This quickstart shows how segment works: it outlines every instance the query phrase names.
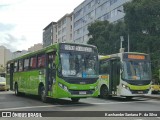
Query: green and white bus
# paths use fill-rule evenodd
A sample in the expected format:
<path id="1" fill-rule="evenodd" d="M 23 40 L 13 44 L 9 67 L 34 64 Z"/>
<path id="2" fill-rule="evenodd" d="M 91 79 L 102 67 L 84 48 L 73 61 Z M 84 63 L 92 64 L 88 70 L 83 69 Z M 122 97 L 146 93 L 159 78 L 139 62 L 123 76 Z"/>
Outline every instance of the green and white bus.
<path id="1" fill-rule="evenodd" d="M 99 62 L 100 67 L 99 74 L 100 72 L 99 79 L 98 87 L 99 91 L 99 96 L 103 98 L 105 98 L 113 96 L 123 96 L 127 98 L 127 99 L 131 99 L 134 96 L 138 96 L 147 94 L 151 94 L 151 69 L 150 58 L 148 54 L 133 52 L 122 52 L 124 53 L 120 53 L 109 55 L 103 56 L 99 56 L 100 64 Z"/>
<path id="2" fill-rule="evenodd" d="M 11 60 L 7 62 L 7 76 L 8 84 L 10 84 L 10 89 L 15 90 L 15 94 L 18 95 L 21 93 L 31 94 L 40 96 L 42 101 L 46 102 L 48 97 L 53 98 L 71 98 L 71 101 L 78 102 L 80 98 L 93 97 L 98 96 L 98 91 L 97 87 L 98 79 L 98 52 L 97 48 L 94 46 L 85 44 L 63 43 L 57 43 L 35 52 L 29 53 L 15 59 Z"/>

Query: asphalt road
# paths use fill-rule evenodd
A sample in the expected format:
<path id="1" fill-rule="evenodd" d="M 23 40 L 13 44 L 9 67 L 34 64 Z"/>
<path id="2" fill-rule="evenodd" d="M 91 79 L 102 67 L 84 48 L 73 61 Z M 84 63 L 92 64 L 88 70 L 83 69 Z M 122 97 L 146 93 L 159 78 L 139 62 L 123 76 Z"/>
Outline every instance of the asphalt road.
<path id="1" fill-rule="evenodd" d="M 8 91 L 0 91 L 0 111 L 4 112 L 5 111 L 12 111 L 17 112 L 21 111 L 32 112 L 37 112 L 46 111 L 42 113 L 46 116 L 55 115 L 60 116 L 62 117 L 57 117 L 51 118 L 53 117 L 39 118 L 27 118 L 27 120 L 29 119 L 46 120 L 63 120 L 75 120 L 75 117 L 65 117 L 66 113 L 62 112 L 63 111 L 69 111 L 67 114 L 72 115 L 70 116 L 75 116 L 77 115 L 76 111 L 81 111 L 80 115 L 78 114 L 81 117 L 76 117 L 76 120 L 88 120 L 93 119 L 97 120 L 97 119 L 97 117 L 83 117 L 86 116 L 96 116 L 100 115 L 100 117 L 98 117 L 98 119 L 109 120 L 156 120 L 160 120 L 160 118 L 153 114 L 152 113 L 153 117 L 114 117 L 116 116 L 110 117 L 105 117 L 105 115 L 111 115 L 106 112 L 110 111 L 112 113 L 118 110 L 118 114 L 122 112 L 122 115 L 124 112 L 122 111 L 126 111 L 128 113 L 131 111 L 139 111 L 143 113 L 144 116 L 143 110 L 144 111 L 149 111 L 155 113 L 154 111 L 159 111 L 159 115 L 160 113 L 160 99 L 156 99 L 140 97 L 136 97 L 131 100 L 127 100 L 124 98 L 120 98 L 116 97 L 108 100 L 108 99 L 93 98 L 81 99 L 79 103 L 74 103 L 69 99 L 61 99 L 55 100 L 51 99 L 50 98 L 49 103 L 42 103 L 37 97 L 29 95 L 22 96 L 18 97 L 14 95 L 14 92 Z M 5 120 L 8 118 L 0 118 L 0 120 Z M 11 118 L 17 120 L 18 120 L 23 118 Z M 49 112 L 47 111 L 52 111 L 54 112 Z M 92 111 L 90 112 L 85 112 L 87 111 Z"/>

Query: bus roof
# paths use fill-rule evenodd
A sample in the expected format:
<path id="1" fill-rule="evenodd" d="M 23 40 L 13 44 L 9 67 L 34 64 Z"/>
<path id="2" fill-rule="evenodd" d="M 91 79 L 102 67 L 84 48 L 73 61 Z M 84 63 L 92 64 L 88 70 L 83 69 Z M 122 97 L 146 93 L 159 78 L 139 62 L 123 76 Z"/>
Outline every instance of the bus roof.
<path id="1" fill-rule="evenodd" d="M 46 47 L 36 51 L 27 53 L 14 59 L 8 61 L 7 63 L 10 62 L 20 59 L 24 57 L 31 56 L 35 54 L 42 53 L 48 51 L 52 49 L 53 52 L 55 48 L 56 50 L 60 44 L 64 44 L 75 45 L 82 45 L 86 46 L 95 47 L 96 49 L 96 46 L 87 44 L 79 43 L 56 43 L 51 45 L 50 45 Z"/>
<path id="2" fill-rule="evenodd" d="M 121 57 L 119 56 L 125 53 L 132 54 L 146 55 L 149 55 L 145 53 L 135 52 L 123 52 L 121 53 L 119 53 L 107 55 L 99 55 L 99 59 L 102 60 L 111 58 L 116 57 Z"/>

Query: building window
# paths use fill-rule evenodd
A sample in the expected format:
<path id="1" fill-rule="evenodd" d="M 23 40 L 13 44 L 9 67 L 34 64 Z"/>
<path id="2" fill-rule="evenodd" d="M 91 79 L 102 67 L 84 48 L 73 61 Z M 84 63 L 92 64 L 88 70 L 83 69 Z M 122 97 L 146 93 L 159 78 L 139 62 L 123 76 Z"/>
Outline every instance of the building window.
<path id="1" fill-rule="evenodd" d="M 91 2 L 87 4 L 88 9 L 92 8 L 91 7 Z"/>
<path id="2" fill-rule="evenodd" d="M 81 24 L 82 20 L 83 19 L 80 19 L 74 23 L 74 27 L 75 27 Z"/>
<path id="3" fill-rule="evenodd" d="M 104 20 L 108 20 L 111 16 L 110 12 L 104 15 Z"/>
<path id="4" fill-rule="evenodd" d="M 100 2 L 100 0 L 95 0 L 95 3 L 99 4 Z"/>
<path id="5" fill-rule="evenodd" d="M 118 1 L 119 0 L 110 0 L 110 5 L 111 5 Z"/>
<path id="6" fill-rule="evenodd" d="M 64 25 L 66 23 L 66 19 L 65 17 L 62 21 L 62 25 Z"/>
<path id="7" fill-rule="evenodd" d="M 62 33 L 64 33 L 66 31 L 66 27 L 65 27 L 62 29 Z"/>
<path id="8" fill-rule="evenodd" d="M 118 13 L 117 8 L 111 11 L 111 18 L 117 15 Z"/>
<path id="9" fill-rule="evenodd" d="M 80 10 L 75 13 L 74 16 L 74 20 L 76 18 L 81 14 L 82 10 L 81 8 Z"/>
<path id="10" fill-rule="evenodd" d="M 95 3 L 94 4 L 94 0 L 92 0 L 91 5 L 91 7 L 94 7 Z"/>
<path id="11" fill-rule="evenodd" d="M 61 33 L 61 29 L 59 32 L 58 30 L 58 35 L 62 34 Z"/>
<path id="12" fill-rule="evenodd" d="M 61 28 L 61 23 L 58 23 L 58 28 Z"/>
<path id="13" fill-rule="evenodd" d="M 62 38 L 62 42 L 65 42 L 66 41 L 66 37 L 65 34 Z"/>

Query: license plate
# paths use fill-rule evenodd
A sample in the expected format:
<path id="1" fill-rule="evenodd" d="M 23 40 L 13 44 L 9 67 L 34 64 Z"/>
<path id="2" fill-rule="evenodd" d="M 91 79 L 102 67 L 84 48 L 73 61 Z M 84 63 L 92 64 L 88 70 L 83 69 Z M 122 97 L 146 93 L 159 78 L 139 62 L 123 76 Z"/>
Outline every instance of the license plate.
<path id="1" fill-rule="evenodd" d="M 143 91 L 138 91 L 139 94 L 143 94 Z"/>
<path id="2" fill-rule="evenodd" d="M 80 91 L 79 94 L 82 95 L 86 94 L 86 91 Z"/>

